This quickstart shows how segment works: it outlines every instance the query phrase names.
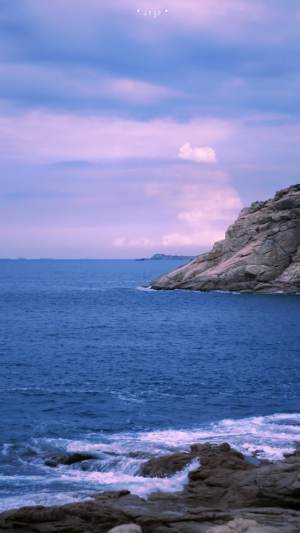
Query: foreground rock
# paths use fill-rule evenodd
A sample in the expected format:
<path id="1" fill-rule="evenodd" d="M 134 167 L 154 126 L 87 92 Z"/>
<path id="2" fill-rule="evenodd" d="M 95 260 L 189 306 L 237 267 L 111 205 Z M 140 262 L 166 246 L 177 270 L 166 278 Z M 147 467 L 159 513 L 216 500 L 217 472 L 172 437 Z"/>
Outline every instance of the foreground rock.
<path id="1" fill-rule="evenodd" d="M 178 452 L 174 454 L 167 456 L 152 458 L 147 462 L 142 465 L 141 470 L 141 475 L 147 477 L 160 477 L 158 478 L 170 477 L 176 473 L 182 470 L 196 458 L 197 453 Z"/>
<path id="2" fill-rule="evenodd" d="M 45 460 L 45 465 L 48 466 L 52 467 L 56 467 L 60 464 L 65 465 L 70 465 L 81 462 L 93 459 L 98 459 L 98 457 L 94 455 L 86 453 L 77 452 L 75 453 L 66 453 L 62 455 L 53 454 Z"/>
<path id="3" fill-rule="evenodd" d="M 222 508 L 224 510 L 246 507 L 262 507 L 267 506 L 300 509 L 300 450 L 296 451 L 277 463 L 264 462 L 255 465 L 244 458 L 243 454 L 233 449 L 226 442 L 219 446 L 206 443 L 192 445 L 190 454 L 186 454 L 185 461 L 189 458 L 189 462 L 198 458 L 200 463 L 199 467 L 189 472 L 188 476 L 191 481 L 178 496 L 181 501 L 189 502 L 193 500 L 202 505 Z M 148 475 L 156 475 L 165 458 L 164 470 L 160 470 L 162 477 L 168 475 L 167 466 L 173 471 L 173 463 L 166 460 L 172 456 L 163 458 L 152 459 L 145 464 Z M 148 499 L 160 499 L 166 496 L 162 493 L 152 493 Z M 177 493 L 173 493 L 173 499 L 177 497 Z"/>
<path id="4" fill-rule="evenodd" d="M 257 523 L 255 520 L 239 518 L 236 518 L 228 523 L 226 526 L 219 526 L 210 528 L 206 533 L 279 533 L 279 529 L 267 526 L 265 527 Z"/>
<path id="5" fill-rule="evenodd" d="M 243 209 L 235 223 L 228 228 L 224 240 L 215 243 L 212 251 L 198 256 L 190 263 L 161 276 L 151 282 L 148 286 L 154 289 L 186 289 L 206 291 L 216 290 L 265 293 L 281 291 L 285 293 L 296 293 L 300 291 L 300 184 L 277 192 L 274 198 L 263 202 L 255 202 L 248 208 Z"/>
<path id="6" fill-rule="evenodd" d="M 211 508 L 199 505 L 195 500 L 188 503 L 180 503 L 172 499 L 172 495 L 164 494 L 165 498 L 160 501 L 148 501 L 130 494 L 126 491 L 115 491 L 94 495 L 93 500 L 80 503 L 69 504 L 59 507 L 44 508 L 40 506 L 23 508 L 5 512 L 0 515 L 0 529 L 10 533 L 30 532 L 45 533 L 105 533 L 122 526 L 121 532 L 117 529 L 115 533 L 133 533 L 133 524 L 138 525 L 143 533 L 291 533 L 300 533 L 300 511 L 267 508 L 255 509 L 237 509 L 230 511 L 224 511 L 219 508 Z M 229 524 L 233 522 L 237 523 L 237 519 L 252 521 L 252 526 L 259 525 L 259 529 L 234 528 L 227 529 Z M 219 526 L 224 526 L 223 532 Z M 131 527 L 124 528 L 127 525 Z"/>
<path id="7" fill-rule="evenodd" d="M 124 525 L 118 526 L 112 529 L 111 529 L 109 533 L 142 533 L 141 527 L 135 524 L 128 524 Z"/>
<path id="8" fill-rule="evenodd" d="M 27 532 L 50 533 L 66 532 L 71 533 L 106 533 L 120 526 L 114 533 L 134 531 L 133 525 L 140 526 L 142 533 L 300 533 L 300 451 L 296 451 L 277 463 L 260 464 L 255 465 L 247 461 L 242 454 L 232 449 L 226 442 L 219 446 L 207 444 L 192 444 L 190 452 L 183 455 L 185 461 L 177 463 L 184 467 L 188 455 L 190 461 L 200 460 L 198 467 L 189 473 L 190 482 L 186 484 L 182 491 L 173 493 L 151 493 L 147 500 L 131 494 L 127 491 L 110 491 L 92 495 L 88 501 L 46 508 L 41 506 L 23 508 L 4 512 L 0 516 L 0 529 L 8 533 Z M 146 462 L 148 475 L 154 475 L 155 471 L 164 477 L 174 471 L 175 455 L 180 459 L 180 454 L 173 454 L 172 460 L 166 460 L 168 456 L 155 463 L 153 460 Z"/>

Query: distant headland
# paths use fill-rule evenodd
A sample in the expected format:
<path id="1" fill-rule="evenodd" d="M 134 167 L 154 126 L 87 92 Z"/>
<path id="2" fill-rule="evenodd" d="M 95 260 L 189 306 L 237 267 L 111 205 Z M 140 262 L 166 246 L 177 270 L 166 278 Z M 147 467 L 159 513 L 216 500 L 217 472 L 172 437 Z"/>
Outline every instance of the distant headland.
<path id="1" fill-rule="evenodd" d="M 224 240 L 216 242 L 211 251 L 198 256 L 188 264 L 180 267 L 157 278 L 147 286 L 157 290 L 186 289 L 206 292 L 216 290 L 231 292 L 252 293 L 270 293 L 279 292 L 288 293 L 300 293 L 300 183 L 277 192 L 273 198 L 266 201 L 256 201 L 249 207 L 243 209 L 234 223 L 227 229 Z"/>
<path id="2" fill-rule="evenodd" d="M 195 259 L 196 256 L 186 256 L 170 255 L 160 254 L 156 254 L 149 258 L 136 259 L 136 261 L 140 261 L 157 260 L 183 260 L 190 261 L 194 259 Z"/>

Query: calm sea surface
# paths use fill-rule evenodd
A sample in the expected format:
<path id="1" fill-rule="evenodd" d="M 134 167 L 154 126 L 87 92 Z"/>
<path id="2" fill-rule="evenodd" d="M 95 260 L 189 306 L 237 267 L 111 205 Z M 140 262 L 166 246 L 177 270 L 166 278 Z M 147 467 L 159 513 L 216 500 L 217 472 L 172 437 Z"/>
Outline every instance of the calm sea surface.
<path id="1" fill-rule="evenodd" d="M 144 495 L 154 490 L 179 490 L 187 478 L 187 470 L 169 479 L 145 479 L 139 476 L 139 466 L 149 454 L 164 454 L 187 449 L 194 441 L 229 442 L 247 455 L 259 447 L 264 457 L 279 459 L 284 451 L 292 450 L 296 441 L 300 441 L 300 295 L 255 295 L 143 290 L 141 286 L 166 271 L 184 263 L 177 261 L 151 261 L 139 262 L 126 260 L 72 261 L 2 261 L 0 265 L 0 349 L 1 363 L 0 386 L 0 510 L 26 505 L 62 503 L 84 499 L 91 493 L 109 489 L 128 488 L 133 492 Z M 52 452 L 86 451 L 96 454 L 98 460 L 55 468 L 45 466 L 45 460 Z M 133 458 L 128 455 L 133 451 L 142 451 L 144 455 Z"/>

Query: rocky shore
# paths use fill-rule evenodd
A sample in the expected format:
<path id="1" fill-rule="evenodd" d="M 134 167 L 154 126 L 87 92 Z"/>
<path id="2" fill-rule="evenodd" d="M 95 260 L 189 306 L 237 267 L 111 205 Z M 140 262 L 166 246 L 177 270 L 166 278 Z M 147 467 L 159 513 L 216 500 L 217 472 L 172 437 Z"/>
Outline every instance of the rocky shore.
<path id="1" fill-rule="evenodd" d="M 243 209 L 235 223 L 227 229 L 224 240 L 215 243 L 211 251 L 198 256 L 188 264 L 178 268 L 153 280 L 147 287 L 159 290 L 186 289 L 204 291 L 220 290 L 225 291 L 237 291 L 243 293 L 263 293 L 282 292 L 287 294 L 300 292 L 300 184 L 278 191 L 272 199 L 265 201 L 259 201 L 252 203 L 250 207 Z"/>
<path id="2" fill-rule="evenodd" d="M 29 532 L 48 533 L 93 533 L 106 533 L 113 529 L 115 533 L 256 533 L 300 533 L 300 450 L 286 455 L 284 459 L 275 463 L 257 460 L 255 452 L 252 458 L 246 458 L 239 452 L 230 448 L 229 444 L 213 445 L 206 443 L 192 445 L 189 452 L 181 452 L 161 457 L 153 457 L 141 466 L 141 475 L 153 477 L 170 477 L 190 464 L 198 461 L 199 466 L 188 473 L 189 481 L 180 492 L 167 493 L 161 492 L 151 493 L 147 500 L 131 494 L 126 490 L 105 492 L 91 495 L 91 499 L 83 502 L 51 507 L 25 507 L 0 513 L 0 529 L 9 533 Z M 63 461 L 83 460 L 78 453 L 74 458 L 67 457 Z"/>

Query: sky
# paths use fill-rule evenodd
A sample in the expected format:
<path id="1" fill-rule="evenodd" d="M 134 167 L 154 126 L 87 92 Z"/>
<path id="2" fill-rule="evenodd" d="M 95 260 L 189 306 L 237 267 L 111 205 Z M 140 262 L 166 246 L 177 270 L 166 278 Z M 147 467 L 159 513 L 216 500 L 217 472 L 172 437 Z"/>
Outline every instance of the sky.
<path id="1" fill-rule="evenodd" d="M 214 242 L 223 239 L 228 226 L 234 222 L 240 210 L 255 201 L 273 197 L 276 191 L 300 182 L 300 4 L 297 0 L 117 0 L 0 0 L 0 258 L 129 258 L 151 257 L 154 253 L 196 255 L 211 249 Z"/>

